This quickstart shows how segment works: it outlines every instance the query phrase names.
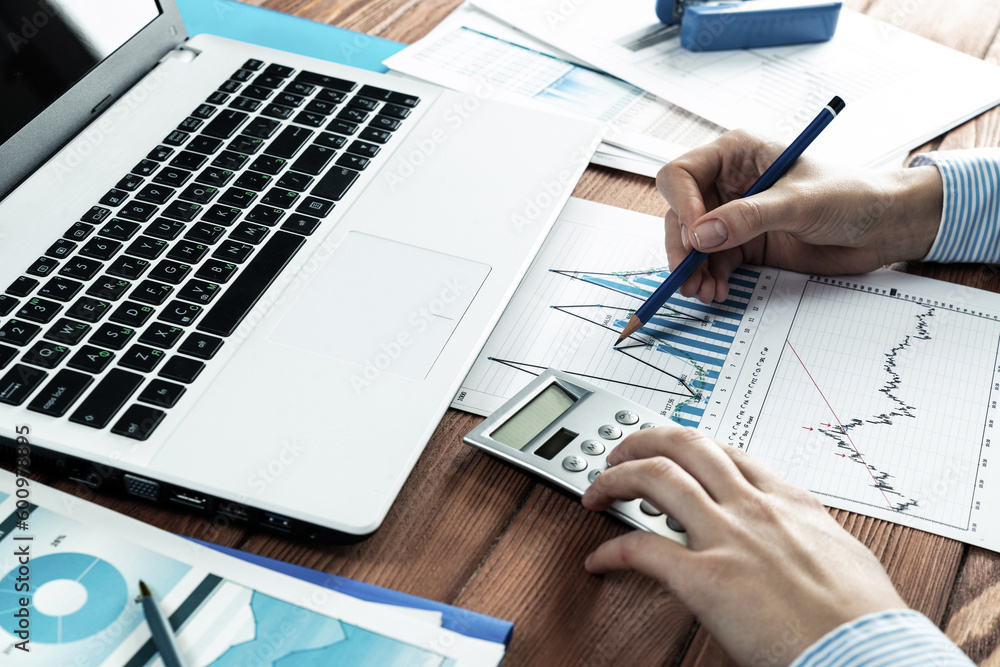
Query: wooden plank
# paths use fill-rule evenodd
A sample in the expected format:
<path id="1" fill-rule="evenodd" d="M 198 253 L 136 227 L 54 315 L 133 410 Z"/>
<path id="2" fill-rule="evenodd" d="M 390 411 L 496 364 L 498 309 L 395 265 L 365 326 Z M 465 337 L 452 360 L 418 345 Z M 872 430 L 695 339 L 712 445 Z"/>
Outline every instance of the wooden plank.
<path id="1" fill-rule="evenodd" d="M 317 0 L 271 0 L 264 3 L 268 8 L 295 14 L 299 16 L 404 43 L 411 43 L 421 38 L 458 6 L 462 0 L 343 0 L 336 2 L 321 2 Z"/>
<path id="2" fill-rule="evenodd" d="M 683 648 L 693 623 L 690 613 L 658 583 L 633 573 L 592 576 L 583 568 L 584 557 L 604 541 L 627 531 L 625 526 L 610 517 L 585 510 L 578 500 L 539 484 L 455 603 L 515 621 L 514 638 L 505 665 L 651 665 L 667 663 Z"/>
<path id="3" fill-rule="evenodd" d="M 461 439 L 481 418 L 450 409 L 411 474 L 381 527 L 363 543 L 346 546 L 310 545 L 263 533 L 255 535 L 240 548 L 256 553 L 445 602 L 454 600 L 493 547 L 498 535 L 511 520 L 535 484 L 532 478 L 462 443 Z M 322 503 L 322 491 L 317 491 L 317 502 Z"/>
<path id="4" fill-rule="evenodd" d="M 1000 554 L 979 548 L 970 548 L 949 606 L 949 615 L 944 624 L 945 633 L 974 661 L 981 665 L 1000 666 Z"/>
<path id="5" fill-rule="evenodd" d="M 869 16 L 977 57 L 984 57 L 1000 25 L 1000 3 L 977 0 L 874 0 L 866 12 Z"/>

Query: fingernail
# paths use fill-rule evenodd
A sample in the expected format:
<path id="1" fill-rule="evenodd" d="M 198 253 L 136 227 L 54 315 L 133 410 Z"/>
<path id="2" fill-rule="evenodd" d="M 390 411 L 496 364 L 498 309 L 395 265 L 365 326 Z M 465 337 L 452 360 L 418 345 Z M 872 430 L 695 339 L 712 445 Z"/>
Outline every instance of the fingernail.
<path id="1" fill-rule="evenodd" d="M 586 556 L 584 564 L 585 568 L 589 569 L 592 561 L 593 559 L 593 554 L 591 553 Z"/>
<path id="2" fill-rule="evenodd" d="M 726 242 L 728 238 L 728 231 L 722 220 L 714 219 L 705 222 L 698 226 L 697 230 L 693 230 L 693 234 L 701 250 L 713 248 Z"/>
<path id="3" fill-rule="evenodd" d="M 682 224 L 680 227 L 680 236 L 683 246 L 686 250 L 690 250 L 690 245 L 688 231 L 687 226 Z"/>

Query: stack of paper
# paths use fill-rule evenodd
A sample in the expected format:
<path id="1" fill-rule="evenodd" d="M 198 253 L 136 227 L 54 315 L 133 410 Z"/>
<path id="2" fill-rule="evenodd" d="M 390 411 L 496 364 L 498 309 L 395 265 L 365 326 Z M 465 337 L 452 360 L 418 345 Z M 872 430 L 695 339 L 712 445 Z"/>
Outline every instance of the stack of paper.
<path id="1" fill-rule="evenodd" d="M 4 619 L 0 626 L 0 653 L 13 659 L 22 654 L 25 664 L 150 665 L 157 653 L 137 598 L 140 578 L 148 585 L 177 632 L 178 645 L 188 664 L 217 667 L 324 665 L 417 665 L 424 667 L 499 665 L 506 650 L 502 640 L 488 641 L 450 630 L 442 622 L 442 612 L 371 602 L 341 592 L 351 590 L 342 579 L 323 586 L 245 562 L 71 496 L 0 470 L 0 609 Z"/>
<path id="2" fill-rule="evenodd" d="M 604 121 L 608 132 L 595 162 L 641 173 L 654 173 L 657 165 L 716 137 L 725 129 L 744 127 L 789 143 L 835 94 L 848 102 L 841 119 L 817 140 L 809 153 L 860 166 L 897 165 L 908 152 L 1000 102 L 1000 68 L 844 8 L 834 39 L 825 43 L 758 49 L 691 53 L 679 45 L 678 29 L 658 23 L 651 2 L 536 0 L 470 0 L 422 40 L 384 61 L 390 69 L 483 97 L 540 105 Z"/>

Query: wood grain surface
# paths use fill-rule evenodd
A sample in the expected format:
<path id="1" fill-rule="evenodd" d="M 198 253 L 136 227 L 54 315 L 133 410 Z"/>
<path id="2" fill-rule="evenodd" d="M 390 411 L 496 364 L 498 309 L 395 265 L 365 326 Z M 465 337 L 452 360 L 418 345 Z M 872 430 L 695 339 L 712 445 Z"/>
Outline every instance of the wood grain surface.
<path id="1" fill-rule="evenodd" d="M 90 499 L 166 529 L 510 619 L 517 623 L 506 666 L 545 665 L 728 665 L 733 663 L 684 607 L 656 584 L 634 574 L 592 577 L 583 570 L 583 557 L 602 541 L 626 531 L 617 521 L 584 510 L 575 500 L 461 443 L 461 438 L 480 418 L 449 410 L 380 530 L 369 540 L 353 546 L 321 546 L 302 544 L 217 520 L 161 509 L 127 498 L 88 495 Z M 833 509 L 832 515 L 880 559 L 906 602 L 930 617 L 980 665 L 1000 665 L 1000 555 L 894 524 Z M 993 63 L 1000 59 L 1000 4 L 993 0 L 846 0 L 846 6 Z M 254 0 L 254 4 L 406 43 L 419 39 L 459 4 L 459 0 Z M 656 215 L 667 210 L 651 179 L 591 166 L 577 186 L 575 196 Z M 953 149 L 1000 145 L 1000 110 L 992 110 L 929 143 L 920 150 Z M 1000 293 L 1000 270 L 992 266 L 911 264 L 897 269 Z M 84 496 L 86 489 L 64 480 L 54 486 Z"/>

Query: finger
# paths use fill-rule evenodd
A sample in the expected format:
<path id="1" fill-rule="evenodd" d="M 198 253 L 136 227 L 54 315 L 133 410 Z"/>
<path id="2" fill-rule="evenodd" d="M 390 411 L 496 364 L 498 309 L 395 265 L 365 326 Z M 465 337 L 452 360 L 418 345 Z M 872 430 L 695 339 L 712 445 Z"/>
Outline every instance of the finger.
<path id="1" fill-rule="evenodd" d="M 680 224 L 689 225 L 706 213 L 702 183 L 706 187 L 714 181 L 719 172 L 721 161 L 717 150 L 709 145 L 690 152 L 663 167 L 658 171 L 656 179 L 657 188 L 677 216 Z"/>
<path id="2" fill-rule="evenodd" d="M 585 508 L 597 511 L 607 510 L 617 500 L 645 499 L 662 512 L 675 518 L 691 530 L 691 526 L 699 526 L 699 534 L 706 535 L 716 532 L 711 528 L 719 523 L 720 509 L 698 482 L 678 463 L 662 456 L 629 461 L 604 470 L 587 489 L 581 500 Z"/>
<path id="3" fill-rule="evenodd" d="M 784 482 L 773 469 L 736 447 L 726 446 L 721 449 L 739 470 L 748 483 L 760 490 L 768 493 L 777 491 L 783 486 Z"/>
<path id="4" fill-rule="evenodd" d="M 717 252 L 744 244 L 764 233 L 772 231 L 796 231 L 801 220 L 799 212 L 799 197 L 790 192 L 788 187 L 779 187 L 749 197 L 732 200 L 715 208 L 691 223 L 688 227 L 689 239 L 693 247 L 703 252 Z"/>
<path id="5" fill-rule="evenodd" d="M 670 588 L 675 588 L 670 581 L 683 580 L 692 556 L 688 549 L 670 539 L 645 531 L 634 531 L 602 543 L 594 552 L 587 556 L 585 563 L 586 570 L 593 574 L 601 574 L 612 571 L 634 570 L 654 579 L 664 582 Z"/>
<path id="6" fill-rule="evenodd" d="M 677 267 L 691 251 L 690 245 L 684 243 L 681 233 L 682 229 L 678 221 L 676 213 L 670 209 L 665 216 L 664 223 L 664 230 L 665 246 L 667 253 L 669 267 Z M 682 296 L 690 297 L 698 292 L 701 286 L 701 280 L 711 275 L 703 270 L 696 270 L 682 285 L 678 290 Z"/>
<path id="7" fill-rule="evenodd" d="M 709 269 L 715 283 L 714 301 L 719 302 L 725 301 L 729 292 L 729 279 L 734 269 L 741 265 L 745 259 L 739 248 L 716 253 L 709 258 Z"/>
<path id="8" fill-rule="evenodd" d="M 629 435 L 608 456 L 609 466 L 617 466 L 625 462 L 663 456 L 679 464 L 718 503 L 726 502 L 750 490 L 750 485 L 729 456 L 725 452 L 726 447 L 696 429 L 669 425 L 660 427 L 640 430 Z"/>

